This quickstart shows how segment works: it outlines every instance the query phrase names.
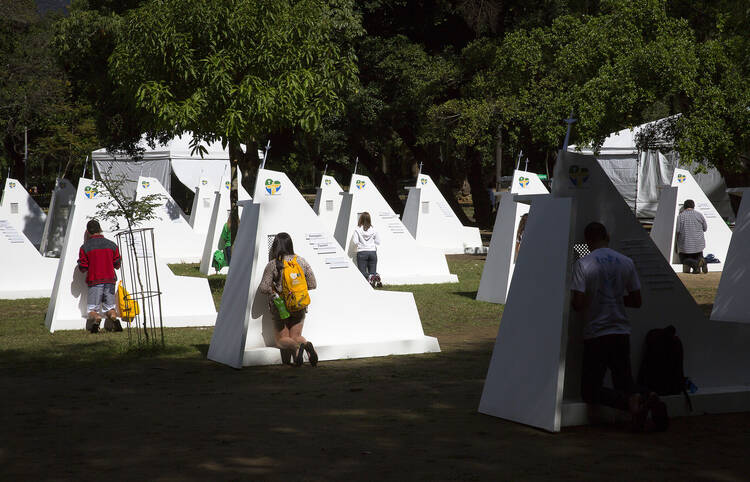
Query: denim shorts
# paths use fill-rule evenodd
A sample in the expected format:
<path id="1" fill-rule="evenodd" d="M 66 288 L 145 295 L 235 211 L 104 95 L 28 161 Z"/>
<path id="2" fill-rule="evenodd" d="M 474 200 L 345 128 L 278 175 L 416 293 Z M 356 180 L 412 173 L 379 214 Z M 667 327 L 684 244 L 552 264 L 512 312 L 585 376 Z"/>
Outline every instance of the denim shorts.
<path id="1" fill-rule="evenodd" d="M 88 288 L 87 299 L 87 312 L 93 312 L 104 313 L 115 309 L 116 298 L 115 295 L 115 283 L 105 283 L 91 286 Z"/>

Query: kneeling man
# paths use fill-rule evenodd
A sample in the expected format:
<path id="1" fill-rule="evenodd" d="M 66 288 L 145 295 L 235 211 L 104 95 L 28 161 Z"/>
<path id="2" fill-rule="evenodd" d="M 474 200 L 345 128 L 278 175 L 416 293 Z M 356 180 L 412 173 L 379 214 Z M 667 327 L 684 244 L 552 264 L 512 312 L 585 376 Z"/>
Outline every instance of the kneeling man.
<path id="1" fill-rule="evenodd" d="M 103 237 L 99 222 L 93 219 L 87 223 L 87 228 L 84 235 L 85 241 L 79 251 L 78 267 L 83 272 L 87 272 L 86 280 L 88 285 L 87 304 L 88 313 L 86 329 L 92 333 L 98 333 L 102 313 L 106 315 L 105 327 L 106 331 L 122 331 L 122 327 L 116 316 L 115 305 L 116 301 L 115 288 L 116 276 L 115 269 L 119 269 L 121 262 L 121 258 L 117 244 Z"/>
<path id="2" fill-rule="evenodd" d="M 630 412 L 634 430 L 642 430 L 650 409 L 656 430 L 666 430 L 668 420 L 665 405 L 655 393 L 644 392 L 636 386 L 632 376 L 630 350 L 630 327 L 624 307 L 639 308 L 642 304 L 639 279 L 632 260 L 608 247 L 609 239 L 605 226 L 596 221 L 586 226 L 583 235 L 591 253 L 576 262 L 573 268 L 571 292 L 573 309 L 582 313 L 585 320 L 581 393 L 584 402 L 604 405 Z M 603 387 L 602 383 L 607 369 L 611 371 L 613 389 Z"/>

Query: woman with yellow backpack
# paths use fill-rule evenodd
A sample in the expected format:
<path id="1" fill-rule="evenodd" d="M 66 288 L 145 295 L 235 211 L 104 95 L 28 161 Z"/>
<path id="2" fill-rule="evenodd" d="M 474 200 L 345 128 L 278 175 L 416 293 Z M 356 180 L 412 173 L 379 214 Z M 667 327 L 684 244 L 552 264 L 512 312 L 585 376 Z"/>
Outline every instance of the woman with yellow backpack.
<path id="1" fill-rule="evenodd" d="M 304 353 L 307 352 L 310 364 L 315 367 L 319 359 L 312 343 L 301 336 L 305 317 L 310 300 L 308 290 L 316 289 L 316 280 L 313 272 L 307 261 L 295 254 L 292 240 L 288 233 L 283 232 L 276 235 L 270 250 L 269 262 L 265 268 L 259 287 L 259 292 L 268 295 L 268 303 L 274 321 L 276 346 L 282 351 L 282 360 L 286 361 L 292 358 L 295 366 L 302 366 Z"/>

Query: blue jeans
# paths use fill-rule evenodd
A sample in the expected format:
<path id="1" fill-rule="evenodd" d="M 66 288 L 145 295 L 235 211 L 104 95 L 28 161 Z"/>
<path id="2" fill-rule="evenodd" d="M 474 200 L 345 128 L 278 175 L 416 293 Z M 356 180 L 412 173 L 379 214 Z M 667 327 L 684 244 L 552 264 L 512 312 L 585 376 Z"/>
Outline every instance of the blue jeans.
<path id="1" fill-rule="evenodd" d="M 230 265 L 230 261 L 232 248 L 233 247 L 229 246 L 223 249 L 225 259 L 225 263 L 228 267 Z"/>
<path id="2" fill-rule="evenodd" d="M 357 253 L 357 264 L 358 268 L 366 279 L 370 275 L 376 274 L 377 270 L 377 251 L 363 251 Z"/>

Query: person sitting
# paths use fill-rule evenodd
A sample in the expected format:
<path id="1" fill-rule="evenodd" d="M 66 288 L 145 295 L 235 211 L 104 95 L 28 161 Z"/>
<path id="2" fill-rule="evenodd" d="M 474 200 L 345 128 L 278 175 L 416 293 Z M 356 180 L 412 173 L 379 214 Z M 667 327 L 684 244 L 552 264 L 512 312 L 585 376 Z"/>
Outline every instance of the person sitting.
<path id="1" fill-rule="evenodd" d="M 380 245 L 380 237 L 376 228 L 372 225 L 370 215 L 367 211 L 360 214 L 357 225 L 352 236 L 352 240 L 357 250 L 357 267 L 363 275 L 373 286 L 378 287 L 383 286 L 377 273 L 377 246 Z"/>
<path id="2" fill-rule="evenodd" d="M 115 243 L 103 237 L 98 220 L 93 219 L 88 222 L 84 237 L 84 242 L 79 251 L 78 267 L 80 271 L 87 273 L 86 280 L 88 285 L 87 302 L 88 315 L 86 325 L 86 329 L 92 333 L 98 333 L 101 319 L 104 311 L 106 319 L 104 327 L 106 331 L 122 331 L 121 323 L 116 317 L 115 305 L 116 301 L 115 286 L 117 279 L 115 270 L 120 268 L 121 258 L 118 247 Z"/>
<path id="3" fill-rule="evenodd" d="M 319 359 L 312 343 L 303 337 L 302 332 L 307 311 L 307 307 L 298 311 L 290 311 L 290 316 L 282 320 L 272 299 L 283 294 L 283 280 L 284 262 L 296 261 L 303 271 L 308 290 L 316 289 L 317 284 L 314 274 L 308 262 L 303 258 L 295 254 L 292 239 L 288 233 L 282 232 L 277 234 L 270 249 L 269 261 L 265 268 L 258 288 L 259 292 L 268 295 L 268 304 L 274 322 L 276 346 L 282 351 L 282 360 L 287 361 L 290 356 L 294 356 L 294 366 L 301 366 L 303 362 L 303 354 L 307 352 L 310 364 L 315 367 Z"/>
<path id="4" fill-rule="evenodd" d="M 587 403 L 603 405 L 630 412 L 634 430 L 642 430 L 650 410 L 656 430 L 666 430 L 668 423 L 666 406 L 654 392 L 649 393 L 636 386 L 632 376 L 630 352 L 630 329 L 625 307 L 640 308 L 642 303 L 640 282 L 632 260 L 608 247 L 609 239 L 605 226 L 596 221 L 585 226 L 584 237 L 590 253 L 577 261 L 573 267 L 571 290 L 571 303 L 574 310 L 581 313 L 585 321 L 581 389 L 582 398 Z M 613 388 L 603 387 L 603 379 L 608 368 L 611 373 Z"/>
<path id="5" fill-rule="evenodd" d="M 703 255 L 703 251 L 705 247 L 705 238 L 704 234 L 707 230 L 707 223 L 703 215 L 699 212 L 695 210 L 695 202 L 689 199 L 684 202 L 682 211 L 678 216 L 676 232 L 677 234 L 677 247 L 680 261 L 683 265 L 683 272 L 698 274 L 701 269 L 703 273 L 708 273 L 708 268 Z"/>

